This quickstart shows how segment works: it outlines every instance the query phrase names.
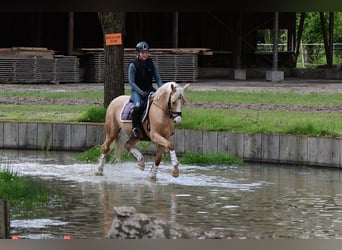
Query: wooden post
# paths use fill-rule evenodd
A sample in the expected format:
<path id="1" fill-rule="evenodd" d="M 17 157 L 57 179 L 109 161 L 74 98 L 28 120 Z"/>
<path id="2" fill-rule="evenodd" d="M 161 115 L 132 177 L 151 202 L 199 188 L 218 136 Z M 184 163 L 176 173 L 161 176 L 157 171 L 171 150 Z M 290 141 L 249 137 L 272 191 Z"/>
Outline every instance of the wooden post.
<path id="1" fill-rule="evenodd" d="M 241 25 L 242 19 L 241 13 L 242 12 L 238 13 L 238 16 L 236 20 L 236 49 L 237 53 L 236 56 L 236 60 L 235 64 L 237 69 L 240 69 L 241 67 L 241 63 L 242 45 L 242 29 Z"/>
<path id="2" fill-rule="evenodd" d="M 172 40 L 172 44 L 173 48 L 178 48 L 179 44 L 179 14 L 178 12 L 174 12 L 173 15 L 172 33 L 173 31 Z"/>
<path id="3" fill-rule="evenodd" d="M 68 56 L 72 56 L 74 47 L 74 14 L 73 12 L 69 12 L 68 15 L 68 37 L 67 50 L 67 54 Z"/>
<path id="4" fill-rule="evenodd" d="M 279 14 L 280 13 L 276 12 L 274 14 L 274 26 L 273 30 L 274 34 L 273 49 L 273 71 L 277 71 L 278 69 L 278 43 L 279 25 Z"/>
<path id="5" fill-rule="evenodd" d="M 273 30 L 274 34 L 273 41 L 273 63 L 272 70 L 270 71 L 266 71 L 266 80 L 269 81 L 276 81 L 280 82 L 284 80 L 284 72 L 282 71 L 278 71 L 278 45 L 279 25 L 279 14 L 280 13 L 276 12 L 274 14 L 274 25 Z"/>
<path id="6" fill-rule="evenodd" d="M 10 227 L 10 216 L 9 201 L 2 199 L 0 199 L 0 239 L 9 239 Z"/>

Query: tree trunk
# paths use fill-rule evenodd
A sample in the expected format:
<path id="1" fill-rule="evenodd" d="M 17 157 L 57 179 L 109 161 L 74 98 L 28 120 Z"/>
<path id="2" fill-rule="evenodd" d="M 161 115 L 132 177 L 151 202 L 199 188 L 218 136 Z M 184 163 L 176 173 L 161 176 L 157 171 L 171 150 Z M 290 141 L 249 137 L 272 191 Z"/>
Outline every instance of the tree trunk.
<path id="1" fill-rule="evenodd" d="M 328 68 L 330 68 L 329 65 L 330 60 L 329 45 L 328 37 L 326 28 L 325 17 L 323 12 L 320 12 L 321 25 L 322 29 L 323 38 L 325 51 Z"/>
<path id="2" fill-rule="evenodd" d="M 297 63 L 297 59 L 299 54 L 299 49 L 301 44 L 303 31 L 305 16 L 306 15 L 305 12 L 301 12 L 300 20 L 298 30 L 296 43 L 295 52 L 295 60 Z"/>
<path id="3" fill-rule="evenodd" d="M 123 40 L 125 33 L 125 12 L 99 12 L 98 15 L 101 25 L 103 33 L 104 47 L 104 107 L 107 108 L 110 103 L 114 98 L 124 94 L 124 49 Z M 117 34 L 121 32 L 122 38 L 122 45 L 106 45 L 106 34 Z"/>

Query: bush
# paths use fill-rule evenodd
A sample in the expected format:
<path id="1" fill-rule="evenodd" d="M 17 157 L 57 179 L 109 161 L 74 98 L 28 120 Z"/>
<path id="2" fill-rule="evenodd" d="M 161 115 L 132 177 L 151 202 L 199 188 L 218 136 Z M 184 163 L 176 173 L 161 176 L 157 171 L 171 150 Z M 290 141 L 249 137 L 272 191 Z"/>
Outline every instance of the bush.
<path id="1" fill-rule="evenodd" d="M 81 122 L 87 122 L 104 123 L 105 121 L 106 109 L 103 107 L 91 107 L 76 121 Z"/>

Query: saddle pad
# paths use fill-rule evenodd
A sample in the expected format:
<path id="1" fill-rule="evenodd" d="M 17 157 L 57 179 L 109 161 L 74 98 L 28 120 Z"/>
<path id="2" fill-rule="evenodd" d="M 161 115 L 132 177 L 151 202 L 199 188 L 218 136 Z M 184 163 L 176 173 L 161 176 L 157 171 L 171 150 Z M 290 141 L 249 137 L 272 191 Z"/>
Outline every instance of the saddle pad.
<path id="1" fill-rule="evenodd" d="M 132 122 L 132 120 L 131 111 L 134 106 L 134 104 L 128 100 L 123 106 L 123 107 L 120 114 L 120 121 L 123 122 Z"/>
<path id="2" fill-rule="evenodd" d="M 120 121 L 123 122 L 132 122 L 132 120 L 131 111 L 134 106 L 134 105 L 129 99 L 123 106 L 123 107 L 120 114 Z M 142 122 L 146 119 L 148 112 L 150 104 L 150 98 L 147 98 L 147 104 L 142 116 L 141 122 Z"/>

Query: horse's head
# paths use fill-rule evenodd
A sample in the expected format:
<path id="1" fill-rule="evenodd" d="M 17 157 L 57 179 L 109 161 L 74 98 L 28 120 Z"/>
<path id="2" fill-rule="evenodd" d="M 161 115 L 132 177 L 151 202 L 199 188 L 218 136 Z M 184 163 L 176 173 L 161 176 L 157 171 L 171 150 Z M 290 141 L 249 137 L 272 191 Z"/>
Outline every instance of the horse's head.
<path id="1" fill-rule="evenodd" d="M 191 84 L 187 84 L 183 87 L 174 82 L 167 82 L 157 89 L 156 93 L 154 93 L 153 99 L 157 102 L 162 103 L 166 110 L 165 111 L 173 121 L 177 124 L 181 122 L 182 110 L 182 106 L 185 102 L 186 101 L 184 92 L 190 85 Z"/>

